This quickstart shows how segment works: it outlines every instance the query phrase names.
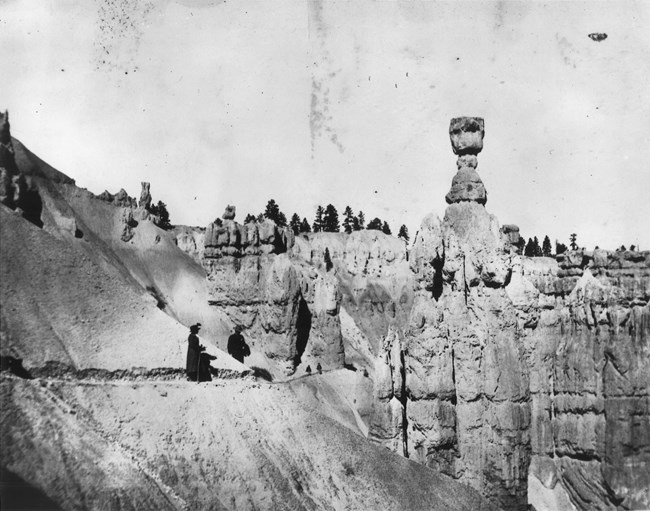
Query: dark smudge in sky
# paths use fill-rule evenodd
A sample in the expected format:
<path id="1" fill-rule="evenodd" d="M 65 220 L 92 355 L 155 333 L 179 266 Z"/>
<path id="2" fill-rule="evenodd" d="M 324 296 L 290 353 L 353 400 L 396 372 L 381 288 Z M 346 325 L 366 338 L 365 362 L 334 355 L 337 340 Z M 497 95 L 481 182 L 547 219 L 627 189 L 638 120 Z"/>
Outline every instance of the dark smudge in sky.
<path id="1" fill-rule="evenodd" d="M 330 112 L 330 89 L 327 82 L 336 77 L 338 71 L 332 71 L 332 61 L 327 46 L 328 29 L 323 17 L 323 8 L 324 4 L 322 0 L 310 0 L 308 4 L 308 25 L 312 62 L 312 88 L 309 119 L 311 142 L 311 154 L 313 159 L 318 138 L 326 138 L 342 152 L 344 148 L 332 126 L 331 122 L 333 118 Z"/>
<path id="2" fill-rule="evenodd" d="M 106 0 L 98 3 L 96 26 L 98 32 L 94 43 L 96 52 L 96 69 L 111 72 L 117 72 L 126 74 L 137 71 L 136 60 L 140 39 L 143 34 L 148 17 L 154 9 L 156 4 L 152 1 Z"/>

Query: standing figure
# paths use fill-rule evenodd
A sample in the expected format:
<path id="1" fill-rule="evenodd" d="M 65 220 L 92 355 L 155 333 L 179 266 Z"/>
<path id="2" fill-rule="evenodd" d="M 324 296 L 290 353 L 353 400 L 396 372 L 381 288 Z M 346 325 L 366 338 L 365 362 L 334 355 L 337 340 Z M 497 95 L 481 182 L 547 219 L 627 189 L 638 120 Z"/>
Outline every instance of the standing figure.
<path id="1" fill-rule="evenodd" d="M 242 363 L 244 362 L 244 358 L 250 355 L 250 348 L 246 343 L 243 336 L 240 333 L 242 329 L 240 326 L 235 326 L 233 335 L 232 333 L 228 340 L 227 350 L 230 355 L 237 360 Z"/>
<path id="2" fill-rule="evenodd" d="M 199 372 L 200 358 L 201 351 L 205 350 L 204 346 L 200 345 L 199 340 L 197 335 L 202 324 L 198 323 L 190 327 L 190 334 L 188 338 L 188 346 L 186 366 L 186 371 L 189 381 L 199 381 Z"/>

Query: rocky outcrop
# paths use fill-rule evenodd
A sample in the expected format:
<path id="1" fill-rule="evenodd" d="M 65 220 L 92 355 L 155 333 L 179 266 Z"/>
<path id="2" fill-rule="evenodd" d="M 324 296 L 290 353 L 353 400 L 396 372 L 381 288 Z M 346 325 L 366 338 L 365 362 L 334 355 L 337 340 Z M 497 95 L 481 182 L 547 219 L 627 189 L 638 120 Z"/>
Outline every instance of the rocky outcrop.
<path id="1" fill-rule="evenodd" d="M 20 171 L 16 161 L 16 155 L 12 138 L 10 132 L 9 113 L 6 111 L 0 114 L 0 202 L 18 213 L 31 222 L 39 227 L 44 226 L 41 220 L 42 202 L 36 183 L 31 175 L 26 175 Z"/>
<path id="2" fill-rule="evenodd" d="M 650 358 L 648 343 L 650 328 L 650 252 L 616 252 L 596 250 L 592 252 L 579 251 L 566 253 L 541 265 L 537 260 L 524 258 L 518 279 L 527 291 L 527 296 L 516 304 L 519 313 L 529 326 L 526 330 L 525 343 L 531 377 L 532 418 L 531 443 L 534 460 L 533 473 L 550 489 L 559 481 L 579 509 L 644 509 L 650 505 L 650 411 L 648 406 L 650 391 L 650 374 L 647 369 Z"/>
<path id="3" fill-rule="evenodd" d="M 415 278 L 414 297 L 405 339 L 389 352 L 390 364 L 379 362 L 376 393 L 379 402 L 388 405 L 377 409 L 384 414 L 374 418 L 370 437 L 387 439 L 384 444 L 400 444 L 405 455 L 459 479 L 472 486 L 504 509 L 520 509 L 527 504 L 527 481 L 530 447 L 530 412 L 528 370 L 517 320 L 517 312 L 505 290 L 511 278 L 512 259 L 509 238 L 502 234 L 497 219 L 484 209 L 485 189 L 458 186 L 476 167 L 476 154 L 482 149 L 483 123 L 480 118 L 452 119 L 450 135 L 454 152 L 459 155 L 459 170 L 447 200 L 450 204 L 442 222 L 431 216 L 425 218 L 410 253 L 410 266 Z M 390 367 L 393 394 L 381 388 L 388 373 L 386 367 Z M 403 375 L 403 390 L 399 390 L 400 380 L 394 376 Z M 401 443 L 394 440 L 401 432 Z"/>
<path id="4" fill-rule="evenodd" d="M 390 329 L 383 344 L 381 353 L 376 358 L 374 373 L 373 406 L 372 419 L 369 434 L 371 440 L 405 456 L 409 456 L 408 435 L 404 428 L 408 423 L 405 416 L 407 395 L 405 384 L 405 375 L 404 352 L 399 334 L 396 330 Z"/>
<path id="5" fill-rule="evenodd" d="M 102 200 L 108 202 L 120 207 L 133 208 L 138 208 L 138 201 L 134 198 L 129 196 L 127 192 L 122 188 L 114 195 L 106 190 L 96 197 Z"/>
<path id="6" fill-rule="evenodd" d="M 375 230 L 354 231 L 350 234 L 338 233 L 319 233 L 297 237 L 292 252 L 294 256 L 323 272 L 327 271 L 324 256 L 326 249 L 329 253 L 333 266 L 332 273 L 338 281 L 341 292 L 342 306 L 350 316 L 368 341 L 373 360 L 355 353 L 355 363 L 366 366 L 371 370 L 374 365 L 374 356 L 381 353 L 384 340 L 391 326 L 400 330 L 407 322 L 413 298 L 413 277 L 408 265 L 406 249 L 402 241 Z"/>
<path id="7" fill-rule="evenodd" d="M 228 205 L 225 210 L 222 216 L 223 220 L 234 220 L 236 215 L 236 207 L 231 205 Z"/>
<path id="8" fill-rule="evenodd" d="M 135 235 L 134 229 L 138 226 L 138 222 L 135 219 L 133 215 L 133 211 L 131 208 L 122 210 L 122 213 L 120 219 L 122 230 L 120 237 L 121 241 L 127 242 L 131 240 Z"/>
<path id="9" fill-rule="evenodd" d="M 150 182 L 141 182 L 142 187 L 141 192 L 140 199 L 138 203 L 138 206 L 143 209 L 147 210 L 151 207 L 152 197 L 150 191 Z"/>
<path id="10" fill-rule="evenodd" d="M 253 351 L 262 353 L 273 366 L 273 370 L 287 375 L 294 371 L 296 362 L 300 355 L 297 343 L 299 314 L 302 297 L 299 273 L 292 264 L 286 251 L 292 242 L 292 235 L 285 229 L 281 231 L 273 222 L 239 224 L 232 220 L 218 220 L 206 227 L 202 263 L 207 275 L 209 290 L 209 303 L 224 310 L 232 321 L 243 328 Z"/>
<path id="11" fill-rule="evenodd" d="M 484 186 L 476 170 L 478 164 L 476 156 L 483 149 L 484 127 L 483 118 L 467 117 L 451 119 L 449 131 L 453 152 L 459 156 L 457 162 L 458 171 L 452 181 L 452 188 L 445 198 L 447 203 L 451 204 L 466 201 L 471 201 L 485 204 L 487 200 L 487 194 Z"/>
<path id="12" fill-rule="evenodd" d="M 547 488 L 567 496 L 578 509 L 644 509 L 650 505 L 650 417 L 649 402 L 650 252 L 573 251 L 550 258 L 521 258 L 519 229 L 509 224 L 500 228 L 495 216 L 488 214 L 480 201 L 459 189 L 442 222 L 432 217 L 425 218 L 410 254 L 410 264 L 415 276 L 415 296 L 404 340 L 391 333 L 377 359 L 375 378 L 375 408 L 369 436 L 377 442 L 468 483 L 506 510 L 526 507 L 528 469 Z M 482 148 L 482 123 L 465 120 L 452 120 L 452 145 L 459 158 L 459 167 Z"/>
<path id="13" fill-rule="evenodd" d="M 10 129 L 9 116 L 7 111 L 0 113 L 0 202 L 13 209 L 18 205 L 21 189 L 24 185 L 20 179 L 20 174 L 16 165 L 14 151 L 10 133 Z"/>
<path id="14" fill-rule="evenodd" d="M 296 356 L 294 360 L 295 366 L 316 368 L 319 363 L 323 370 L 337 369 L 343 367 L 345 363 L 345 352 L 340 319 L 341 294 L 338 280 L 332 273 L 320 272 L 304 264 L 293 263 L 299 271 L 301 295 L 298 313 Z"/>
<path id="15" fill-rule="evenodd" d="M 205 242 L 205 228 L 185 226 L 174 226 L 173 231 L 173 235 L 174 241 L 178 247 L 193 258 L 197 262 L 200 264 L 203 257 Z"/>
<path id="16" fill-rule="evenodd" d="M 423 223 L 411 253 L 411 266 L 416 276 L 417 286 L 406 342 L 405 373 L 408 399 L 404 401 L 407 439 L 409 456 L 468 483 L 505 509 L 517 509 L 525 505 L 530 444 L 529 436 L 530 420 L 528 373 L 515 310 L 505 290 L 510 279 L 511 257 L 495 217 L 475 202 L 462 202 L 448 207 L 442 223 L 430 217 Z"/>
<path id="17" fill-rule="evenodd" d="M 484 186 L 476 170 L 477 164 L 477 157 L 469 155 L 459 157 L 457 162 L 458 170 L 452 181 L 452 186 L 445 198 L 447 203 L 450 204 L 466 201 L 473 201 L 481 204 L 485 204 L 487 200 L 487 194 Z"/>
<path id="18" fill-rule="evenodd" d="M 524 241 L 520 234 L 520 230 L 518 226 L 511 224 L 506 224 L 501 227 L 501 231 L 507 240 L 510 245 L 511 252 L 521 254 L 523 250 L 524 245 Z"/>

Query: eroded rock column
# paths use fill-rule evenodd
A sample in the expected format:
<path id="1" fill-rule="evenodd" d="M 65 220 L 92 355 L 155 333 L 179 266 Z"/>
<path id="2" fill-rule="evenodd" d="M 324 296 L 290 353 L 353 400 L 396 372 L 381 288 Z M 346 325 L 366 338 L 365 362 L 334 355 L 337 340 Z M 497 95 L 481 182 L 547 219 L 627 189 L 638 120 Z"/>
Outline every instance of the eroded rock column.
<path id="1" fill-rule="evenodd" d="M 406 345 L 406 391 L 409 399 L 405 400 L 409 456 L 471 485 L 504 509 L 525 509 L 527 504 L 527 478 L 530 453 L 530 416 L 528 372 L 516 311 L 505 290 L 511 276 L 511 247 L 509 239 L 502 234 L 497 219 L 485 210 L 487 192 L 476 171 L 478 154 L 483 148 L 484 126 L 483 118 L 452 118 L 449 135 L 454 153 L 458 155 L 458 169 L 446 198 L 449 204 L 443 222 L 430 216 L 424 220 L 411 253 L 411 267 L 416 276 L 417 286 Z"/>

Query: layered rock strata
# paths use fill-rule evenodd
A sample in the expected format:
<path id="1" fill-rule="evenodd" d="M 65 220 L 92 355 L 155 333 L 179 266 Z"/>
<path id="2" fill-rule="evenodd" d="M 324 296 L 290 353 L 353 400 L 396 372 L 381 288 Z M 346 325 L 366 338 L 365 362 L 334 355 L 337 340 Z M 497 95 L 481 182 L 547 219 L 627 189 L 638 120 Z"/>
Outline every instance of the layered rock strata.
<path id="1" fill-rule="evenodd" d="M 240 224 L 234 221 L 234 208 L 229 205 L 224 216 L 208 226 L 205 233 L 202 263 L 207 275 L 210 296 L 209 303 L 224 310 L 233 323 L 244 328 L 254 352 L 263 354 L 264 360 L 252 359 L 258 363 L 268 366 L 278 376 L 292 374 L 300 363 L 320 363 L 321 367 L 329 369 L 344 367 L 344 355 L 339 316 L 340 293 L 336 279 L 292 260 L 289 253 L 294 243 L 293 233 L 287 229 L 280 229 L 270 220 Z"/>
<path id="2" fill-rule="evenodd" d="M 650 505 L 650 372 L 647 367 L 650 362 L 650 252 L 616 252 L 596 250 L 592 252 L 577 251 L 559 255 L 556 260 L 523 259 L 518 280 L 526 287 L 526 296 L 516 304 L 521 323 L 527 325 L 525 343 L 531 377 L 533 474 L 550 489 L 560 482 L 578 509 L 644 509 Z"/>
<path id="3" fill-rule="evenodd" d="M 450 135 L 454 152 L 459 155 L 459 169 L 447 198 L 450 204 L 442 222 L 430 216 L 424 219 L 410 254 L 410 266 L 415 278 L 415 294 L 405 339 L 384 352 L 389 362 L 378 363 L 376 398 L 386 404 L 374 419 L 370 436 L 389 446 L 399 445 L 406 455 L 470 484 L 506 510 L 525 507 L 530 445 L 530 414 L 528 373 L 516 311 L 505 290 L 511 275 L 511 246 L 508 237 L 502 235 L 497 219 L 484 209 L 485 193 L 479 178 L 470 176 L 476 165 L 476 154 L 482 149 L 483 119 L 462 118 L 451 120 Z"/>
<path id="4" fill-rule="evenodd" d="M 328 250 L 333 266 L 332 273 L 339 282 L 343 309 L 363 337 L 363 344 L 353 340 L 351 335 L 348 341 L 351 359 L 356 364 L 372 369 L 375 357 L 383 352 L 382 347 L 386 336 L 391 328 L 402 330 L 407 321 L 413 299 L 413 277 L 408 265 L 406 248 L 402 241 L 375 230 L 365 230 L 350 233 L 319 233 L 304 237 L 297 237 L 292 251 L 294 256 L 315 268 L 325 272 L 324 253 Z"/>
<path id="5" fill-rule="evenodd" d="M 527 477 L 529 472 L 549 489 L 565 494 L 578 509 L 644 509 L 650 506 L 650 407 L 650 351 L 648 344 L 650 325 L 650 252 L 576 251 L 558 255 L 556 259 L 520 257 L 521 240 L 517 226 L 502 226 L 483 207 L 482 195 L 472 195 L 472 190 L 452 187 L 450 204 L 442 222 L 430 216 L 425 218 L 410 254 L 410 264 L 417 284 L 405 339 L 389 334 L 376 363 L 374 415 L 369 436 L 382 444 L 470 484 L 503 509 L 525 509 L 527 504 Z M 453 119 L 450 130 L 453 151 L 466 161 L 482 149 L 483 123 L 476 119 Z"/>

